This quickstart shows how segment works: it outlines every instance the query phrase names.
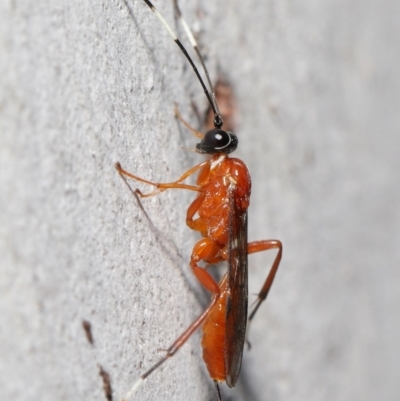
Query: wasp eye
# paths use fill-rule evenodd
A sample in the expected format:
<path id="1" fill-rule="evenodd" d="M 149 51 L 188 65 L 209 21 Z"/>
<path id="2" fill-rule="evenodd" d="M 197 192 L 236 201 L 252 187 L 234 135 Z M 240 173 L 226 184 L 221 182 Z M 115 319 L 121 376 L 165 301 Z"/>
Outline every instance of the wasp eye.
<path id="1" fill-rule="evenodd" d="M 199 144 L 195 145 L 199 153 L 215 154 L 216 153 L 231 153 L 237 148 L 238 142 L 236 135 L 231 132 L 225 131 L 221 129 L 212 129 L 206 133 L 204 137 Z"/>

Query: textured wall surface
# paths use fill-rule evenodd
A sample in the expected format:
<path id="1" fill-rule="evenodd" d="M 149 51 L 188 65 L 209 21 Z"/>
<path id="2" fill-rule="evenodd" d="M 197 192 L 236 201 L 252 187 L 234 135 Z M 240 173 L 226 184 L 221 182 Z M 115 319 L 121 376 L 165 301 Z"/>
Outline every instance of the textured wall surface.
<path id="1" fill-rule="evenodd" d="M 193 148 L 195 140 L 173 117 L 174 101 L 195 127 L 202 127 L 192 105 L 202 114 L 206 107 L 204 96 L 183 56 L 142 1 L 124 0 L 76 1 L 0 1 L 0 384 L 3 400 L 105 400 L 99 366 L 110 374 L 114 401 L 120 398 L 136 378 L 163 354 L 157 350 L 166 348 L 207 305 L 208 296 L 193 278 L 187 263 L 196 237 L 185 225 L 185 212 L 194 194 L 173 190 L 142 201 L 143 209 L 113 168 L 116 161 L 145 179 L 169 182 L 203 158 L 180 147 Z M 337 0 L 292 2 L 287 0 L 182 1 L 182 8 L 203 49 L 214 81 L 218 70 L 231 81 L 237 97 L 240 147 L 237 153 L 249 166 L 254 183 L 249 222 L 249 239 L 278 238 L 284 242 L 284 259 L 268 300 L 259 312 L 250 331 L 251 351 L 245 353 L 241 378 L 235 390 L 224 390 L 224 400 L 269 401 L 396 401 L 400 399 L 400 292 L 400 112 L 399 1 Z M 201 358 L 199 336 L 195 334 L 175 357 L 153 374 L 139 392 L 136 400 L 208 401 L 217 399 Z M 257 293 L 274 255 L 258 255 L 250 257 L 250 293 Z M 177 31 L 169 1 L 155 3 Z M 81 321 L 90 321 L 95 344 L 88 344 Z"/>

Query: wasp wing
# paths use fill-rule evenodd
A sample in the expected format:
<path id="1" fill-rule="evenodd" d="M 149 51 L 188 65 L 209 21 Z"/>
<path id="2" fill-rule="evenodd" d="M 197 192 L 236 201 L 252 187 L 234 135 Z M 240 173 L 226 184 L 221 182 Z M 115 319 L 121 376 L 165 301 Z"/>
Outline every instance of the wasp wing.
<path id="1" fill-rule="evenodd" d="M 228 238 L 228 291 L 226 303 L 226 321 L 225 344 L 225 370 L 226 382 L 229 387 L 234 387 L 236 383 L 241 369 L 242 357 L 246 335 L 248 300 L 248 273 L 247 228 L 247 211 L 242 211 L 238 209 L 236 205 L 234 191 L 230 190 L 230 197 L 229 231 Z"/>

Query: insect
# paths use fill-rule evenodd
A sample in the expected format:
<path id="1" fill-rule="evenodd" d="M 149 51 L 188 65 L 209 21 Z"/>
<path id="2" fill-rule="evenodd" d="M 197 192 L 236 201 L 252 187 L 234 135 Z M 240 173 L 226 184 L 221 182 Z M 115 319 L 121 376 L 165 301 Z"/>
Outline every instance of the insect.
<path id="1" fill-rule="evenodd" d="M 251 321 L 261 304 L 267 297 L 282 257 L 282 243 L 278 240 L 264 240 L 247 243 L 247 210 L 249 205 L 251 188 L 251 178 L 246 166 L 241 160 L 228 156 L 237 148 L 238 140 L 235 134 L 222 129 L 223 123 L 209 75 L 195 40 L 182 15 L 176 0 L 174 0 L 175 11 L 203 67 L 210 89 L 208 90 L 191 58 L 171 28 L 149 0 L 143 0 L 158 18 L 173 38 L 191 65 L 203 89 L 214 115 L 213 122 L 214 127 L 205 134 L 199 132 L 187 123 L 176 108 L 175 115 L 200 141 L 196 146 L 196 152 L 209 155 L 209 159 L 191 168 L 175 181 L 167 183 L 155 183 L 125 171 L 118 162 L 116 167 L 120 175 L 154 187 L 153 191 L 145 194 L 137 190 L 138 195 L 143 198 L 149 197 L 170 189 L 184 189 L 196 192 L 197 196 L 188 209 L 185 222 L 191 229 L 200 233 L 202 238 L 197 241 L 193 248 L 189 264 L 196 278 L 211 294 L 211 302 L 208 307 L 166 351 L 165 356 L 142 375 L 122 400 L 127 401 L 152 372 L 178 351 L 198 327 L 202 326 L 203 335 L 202 339 L 203 357 L 209 373 L 215 384 L 219 400 L 222 400 L 218 384 L 224 382 L 230 387 L 234 387 L 239 376 L 246 337 L 247 323 Z M 273 249 L 278 250 L 267 277 L 248 316 L 248 254 L 264 251 Z M 218 284 L 206 269 L 210 266 L 224 261 L 228 263 L 228 270 Z M 197 172 L 196 186 L 183 183 L 186 179 Z"/>

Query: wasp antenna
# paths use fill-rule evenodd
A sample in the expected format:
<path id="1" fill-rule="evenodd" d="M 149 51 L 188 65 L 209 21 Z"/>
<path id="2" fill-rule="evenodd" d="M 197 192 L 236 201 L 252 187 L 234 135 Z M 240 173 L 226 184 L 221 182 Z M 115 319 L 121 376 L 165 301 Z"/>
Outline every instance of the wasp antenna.
<path id="1" fill-rule="evenodd" d="M 219 112 L 215 98 L 213 90 L 211 96 L 209 92 L 201 77 L 199 72 L 193 61 L 189 55 L 187 51 L 172 29 L 163 17 L 151 2 L 150 0 L 143 0 L 146 4 L 156 16 L 166 29 L 187 59 L 192 67 L 201 85 L 209 103 L 213 111 L 215 116 L 214 120 L 214 124 L 216 128 L 220 128 L 223 122 Z M 181 13 L 177 4 L 175 0 L 174 0 L 175 8 L 187 34 L 196 52 L 200 58 L 201 62 L 206 73 L 207 79 L 209 83 L 211 88 L 212 88 L 207 69 L 206 69 L 202 58 L 198 49 L 197 44 L 191 32 L 186 23 L 183 19 Z"/>
<path id="2" fill-rule="evenodd" d="M 143 383 L 146 380 L 142 377 L 140 377 L 135 383 L 130 390 L 125 396 L 125 397 L 120 400 L 123 401 L 129 401 L 129 400 L 134 394 L 137 390 Z"/>
<path id="3" fill-rule="evenodd" d="M 204 60 L 201 54 L 197 43 L 185 19 L 184 19 L 178 4 L 178 0 L 173 0 L 176 13 L 186 33 L 191 44 L 199 58 L 207 79 L 211 94 L 212 100 L 214 104 L 217 115 L 215 117 L 222 118 L 219 110 L 216 98 L 214 91 L 213 85 L 212 85 L 208 70 L 204 62 Z"/>

